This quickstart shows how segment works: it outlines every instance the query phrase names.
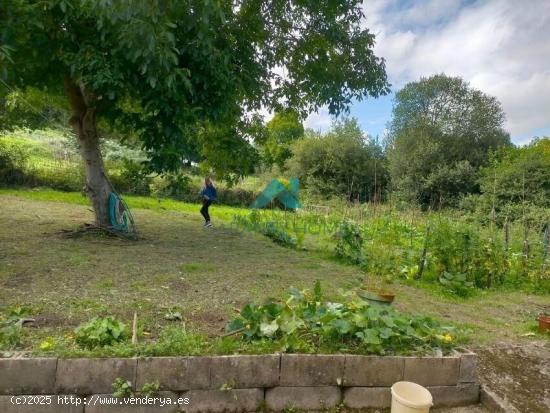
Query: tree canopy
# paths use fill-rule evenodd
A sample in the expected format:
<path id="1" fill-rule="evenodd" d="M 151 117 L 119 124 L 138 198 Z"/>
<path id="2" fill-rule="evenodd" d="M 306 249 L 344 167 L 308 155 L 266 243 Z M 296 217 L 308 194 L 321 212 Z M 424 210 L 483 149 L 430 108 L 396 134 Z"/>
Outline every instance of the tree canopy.
<path id="1" fill-rule="evenodd" d="M 213 123 L 234 132 L 232 140 L 239 147 L 239 128 L 247 119 L 247 113 L 261 108 L 278 109 L 282 103 L 305 113 L 326 104 L 332 114 L 344 111 L 352 99 L 360 99 L 368 95 L 377 96 L 388 91 L 383 61 L 373 54 L 374 35 L 360 25 L 362 14 L 360 1 L 270 1 L 246 0 L 234 2 L 201 0 L 144 2 L 140 1 L 122 1 L 60 0 L 38 1 L 7 0 L 0 20 L 2 45 L 10 68 L 5 73 L 10 86 L 34 85 L 60 89 L 66 76 L 85 86 L 93 98 L 99 115 L 138 129 L 155 169 L 176 167 L 191 141 L 203 136 Z"/>
<path id="2" fill-rule="evenodd" d="M 541 227 L 548 222 L 550 216 L 550 137 L 534 139 L 529 145 L 521 147 L 510 146 L 501 148 L 495 151 L 491 155 L 489 164 L 481 169 L 479 180 L 482 194 L 475 206 L 485 218 L 500 217 L 500 223 L 505 219 L 511 220 L 520 219 L 527 216 L 532 223 Z M 467 198 L 465 206 L 469 203 Z"/>
<path id="3" fill-rule="evenodd" d="M 487 163 L 489 151 L 500 146 L 510 144 L 509 134 L 503 129 L 504 113 L 497 99 L 471 87 L 462 79 L 441 74 L 422 79 L 408 84 L 396 94 L 388 145 L 388 156 L 393 186 L 402 196 L 425 205 L 432 204 L 450 204 L 460 195 L 477 190 L 476 174 L 479 167 Z"/>
<path id="4" fill-rule="evenodd" d="M 263 108 L 270 110 L 291 107 L 302 115 L 326 105 L 332 114 L 346 111 L 351 100 L 388 93 L 384 61 L 373 54 L 374 36 L 362 23 L 362 0 L 283 1 L 279 0 L 161 0 L 149 2 L 133 0 L 3 0 L 0 16 L 0 74 L 11 87 L 33 86 L 57 92 L 65 89 L 73 110 L 72 124 L 88 157 L 97 149 L 96 117 L 136 132 L 149 156 L 151 169 L 160 171 L 178 168 L 185 159 L 199 154 L 222 174 L 245 173 L 256 155 L 247 136 L 254 131 L 251 113 Z M 103 194 L 108 190 L 101 179 L 102 158 L 97 154 L 87 160 L 87 187 Z"/>
<path id="5" fill-rule="evenodd" d="M 323 134 L 308 130 L 305 137 L 295 142 L 292 147 L 292 156 L 287 163 L 290 173 L 300 179 L 310 193 L 324 197 L 337 196 L 344 196 L 350 200 L 371 201 L 380 197 L 381 188 L 385 187 L 388 177 L 382 149 L 376 140 L 366 139 L 358 124 L 356 119 L 352 118 L 334 122 L 331 129 L 327 133 Z"/>
<path id="6" fill-rule="evenodd" d="M 263 163 L 269 166 L 276 165 L 280 168 L 284 168 L 285 161 L 291 156 L 291 144 L 304 135 L 304 129 L 298 113 L 290 108 L 285 110 L 277 111 L 271 120 L 267 123 L 265 137 L 264 141 L 260 142 Z"/>

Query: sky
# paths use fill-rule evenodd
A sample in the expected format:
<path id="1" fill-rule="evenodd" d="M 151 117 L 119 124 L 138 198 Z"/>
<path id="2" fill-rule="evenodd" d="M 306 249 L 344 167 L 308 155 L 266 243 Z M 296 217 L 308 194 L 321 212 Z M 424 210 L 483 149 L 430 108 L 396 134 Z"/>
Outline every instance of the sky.
<path id="1" fill-rule="evenodd" d="M 501 103 L 506 115 L 505 129 L 511 134 L 512 141 L 519 145 L 526 144 L 535 136 L 550 136 L 550 0 L 366 0 L 363 4 L 365 16 L 364 24 L 376 37 L 375 54 L 386 59 L 386 69 L 393 93 L 409 82 L 438 73 L 462 77 L 473 87 L 497 98 Z M 361 126 L 370 136 L 383 135 L 391 116 L 394 93 L 377 99 L 369 98 L 361 102 L 354 102 L 349 113 L 358 119 Z M 319 112 L 311 114 L 305 122 L 305 126 L 320 130 L 329 129 L 332 119 L 324 107 Z"/>

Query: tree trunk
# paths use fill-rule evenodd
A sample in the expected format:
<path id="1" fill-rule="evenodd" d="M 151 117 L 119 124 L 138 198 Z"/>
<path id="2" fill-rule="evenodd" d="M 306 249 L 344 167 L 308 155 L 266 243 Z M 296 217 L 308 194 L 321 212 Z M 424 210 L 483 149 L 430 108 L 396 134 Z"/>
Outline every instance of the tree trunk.
<path id="1" fill-rule="evenodd" d="M 65 76 L 65 89 L 70 103 L 72 114 L 70 122 L 79 143 L 80 153 L 84 162 L 86 179 L 85 190 L 92 204 L 95 215 L 95 225 L 102 227 L 110 227 L 109 213 L 108 208 L 108 199 L 112 188 L 106 177 L 104 170 L 104 165 L 99 145 L 99 137 L 97 133 L 95 107 L 95 96 L 89 92 L 82 86 L 73 81 L 70 77 Z"/>

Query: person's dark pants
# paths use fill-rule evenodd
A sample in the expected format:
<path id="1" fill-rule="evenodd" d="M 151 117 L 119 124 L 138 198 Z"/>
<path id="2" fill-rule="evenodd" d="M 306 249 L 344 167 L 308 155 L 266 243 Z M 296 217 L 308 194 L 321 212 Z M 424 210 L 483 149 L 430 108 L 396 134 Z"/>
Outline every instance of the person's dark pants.
<path id="1" fill-rule="evenodd" d="M 212 202 L 211 200 L 204 199 L 202 209 L 201 207 L 200 212 L 204 218 L 206 222 L 210 222 L 210 217 L 208 209 Z"/>

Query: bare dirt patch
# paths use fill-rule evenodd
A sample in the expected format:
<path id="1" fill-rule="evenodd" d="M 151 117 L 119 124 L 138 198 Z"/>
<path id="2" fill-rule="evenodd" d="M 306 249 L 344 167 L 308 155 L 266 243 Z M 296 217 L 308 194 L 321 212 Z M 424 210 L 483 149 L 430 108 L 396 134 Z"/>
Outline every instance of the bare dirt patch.
<path id="1" fill-rule="evenodd" d="M 522 413 L 548 413 L 550 409 L 550 342 L 537 342 L 521 346 L 506 344 L 502 346 L 498 345 L 475 349 L 480 358 L 479 374 L 483 383 L 499 396 L 509 402 Z"/>

